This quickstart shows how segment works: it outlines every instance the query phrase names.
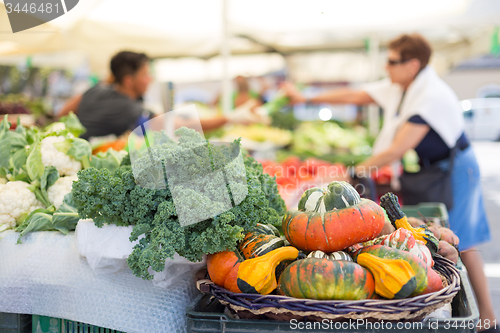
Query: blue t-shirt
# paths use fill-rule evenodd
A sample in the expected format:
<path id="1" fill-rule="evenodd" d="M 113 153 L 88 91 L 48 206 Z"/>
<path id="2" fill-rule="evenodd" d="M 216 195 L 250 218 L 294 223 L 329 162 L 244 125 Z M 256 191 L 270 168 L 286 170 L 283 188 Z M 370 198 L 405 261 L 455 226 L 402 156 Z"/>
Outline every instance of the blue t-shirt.
<path id="1" fill-rule="evenodd" d="M 449 157 L 451 150 L 435 130 L 431 126 L 429 131 L 415 149 L 416 152 L 419 157 L 419 164 L 422 166 L 426 166 L 445 159 Z M 458 149 L 464 149 L 469 146 L 470 142 L 465 134 L 463 132 L 458 140 Z M 409 118 L 408 122 L 412 123 L 429 125 L 420 115 L 415 115 Z"/>

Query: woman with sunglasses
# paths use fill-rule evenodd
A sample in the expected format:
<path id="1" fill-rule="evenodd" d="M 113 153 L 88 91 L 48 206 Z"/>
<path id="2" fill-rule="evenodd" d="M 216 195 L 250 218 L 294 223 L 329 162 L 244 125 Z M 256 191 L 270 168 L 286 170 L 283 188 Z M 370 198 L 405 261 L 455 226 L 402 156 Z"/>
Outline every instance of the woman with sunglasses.
<path id="1" fill-rule="evenodd" d="M 468 271 L 472 286 L 478 299 L 481 323 L 488 319 L 491 324 L 495 319 L 495 315 L 481 257 L 474 247 L 491 239 L 479 182 L 479 169 L 474 153 L 464 132 L 464 122 L 458 99 L 450 87 L 445 84 L 428 64 L 431 54 L 430 44 L 419 34 L 401 36 L 389 43 L 388 58 L 386 67 L 389 79 L 366 85 L 359 90 L 341 89 L 330 91 L 309 99 L 304 98 L 289 82 L 282 86 L 293 103 L 319 103 L 364 105 L 374 103 L 378 104 L 384 111 L 384 125 L 374 145 L 372 157 L 355 167 L 355 175 L 367 175 L 366 170 L 370 170 L 399 162 L 408 150 L 414 149 L 418 153 L 421 170 L 417 175 L 404 174 L 401 178 L 403 202 L 407 204 L 417 204 L 421 202 L 437 201 L 446 203 L 449 208 L 449 217 L 450 227 L 460 239 L 461 257 Z M 483 332 L 500 332 L 497 328 L 491 326 Z"/>

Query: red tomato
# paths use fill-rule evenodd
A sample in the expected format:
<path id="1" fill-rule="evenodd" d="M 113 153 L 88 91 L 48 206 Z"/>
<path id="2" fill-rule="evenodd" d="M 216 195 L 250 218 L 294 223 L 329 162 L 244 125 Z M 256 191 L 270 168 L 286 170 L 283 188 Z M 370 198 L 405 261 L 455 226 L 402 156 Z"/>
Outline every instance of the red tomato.
<path id="1" fill-rule="evenodd" d="M 282 165 L 285 171 L 285 174 L 289 176 L 297 173 L 302 164 L 301 159 L 296 156 L 291 156 L 282 162 Z"/>

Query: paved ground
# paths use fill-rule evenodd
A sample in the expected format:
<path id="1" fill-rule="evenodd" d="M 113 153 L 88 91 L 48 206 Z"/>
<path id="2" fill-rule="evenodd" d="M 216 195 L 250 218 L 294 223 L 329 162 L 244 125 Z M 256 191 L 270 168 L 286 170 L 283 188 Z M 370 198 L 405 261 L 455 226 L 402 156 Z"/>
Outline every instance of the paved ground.
<path id="1" fill-rule="evenodd" d="M 492 236 L 492 241 L 479 246 L 485 265 L 485 270 L 489 280 L 489 284 L 494 304 L 497 320 L 500 321 L 500 142 L 474 142 L 473 147 L 475 152 L 481 169 L 481 177 L 486 208 L 489 219 Z"/>

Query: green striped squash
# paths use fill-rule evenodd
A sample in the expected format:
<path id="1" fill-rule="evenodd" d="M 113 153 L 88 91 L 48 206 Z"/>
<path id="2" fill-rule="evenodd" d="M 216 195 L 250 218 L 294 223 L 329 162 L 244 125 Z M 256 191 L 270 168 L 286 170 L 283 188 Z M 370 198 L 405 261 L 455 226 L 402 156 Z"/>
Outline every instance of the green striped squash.
<path id="1" fill-rule="evenodd" d="M 324 258 L 332 260 L 338 260 L 353 261 L 352 257 L 347 253 L 343 251 L 338 251 L 328 254 L 327 254 L 320 250 L 315 250 L 317 251 L 313 251 L 308 254 L 307 258 Z"/>
<path id="2" fill-rule="evenodd" d="M 322 213 L 337 209 L 347 208 L 360 203 L 361 199 L 359 194 L 349 183 L 342 181 L 334 181 L 325 188 L 312 188 L 305 191 L 301 197 L 298 206 L 298 210 L 303 211 L 317 212 Z"/>
<path id="3" fill-rule="evenodd" d="M 253 230 L 252 233 L 256 235 L 259 234 L 273 235 L 279 237 L 280 237 L 280 234 L 277 228 L 270 224 L 266 224 L 258 223 L 257 224 Z"/>
<path id="4" fill-rule="evenodd" d="M 287 296 L 292 297 L 306 299 L 331 300 L 357 300 L 373 298 L 375 293 L 375 284 L 373 276 L 368 270 L 354 262 L 329 260 L 324 258 L 320 259 L 316 258 L 307 258 L 302 260 L 297 260 L 287 266 L 281 275 L 280 279 L 279 292 Z"/>

